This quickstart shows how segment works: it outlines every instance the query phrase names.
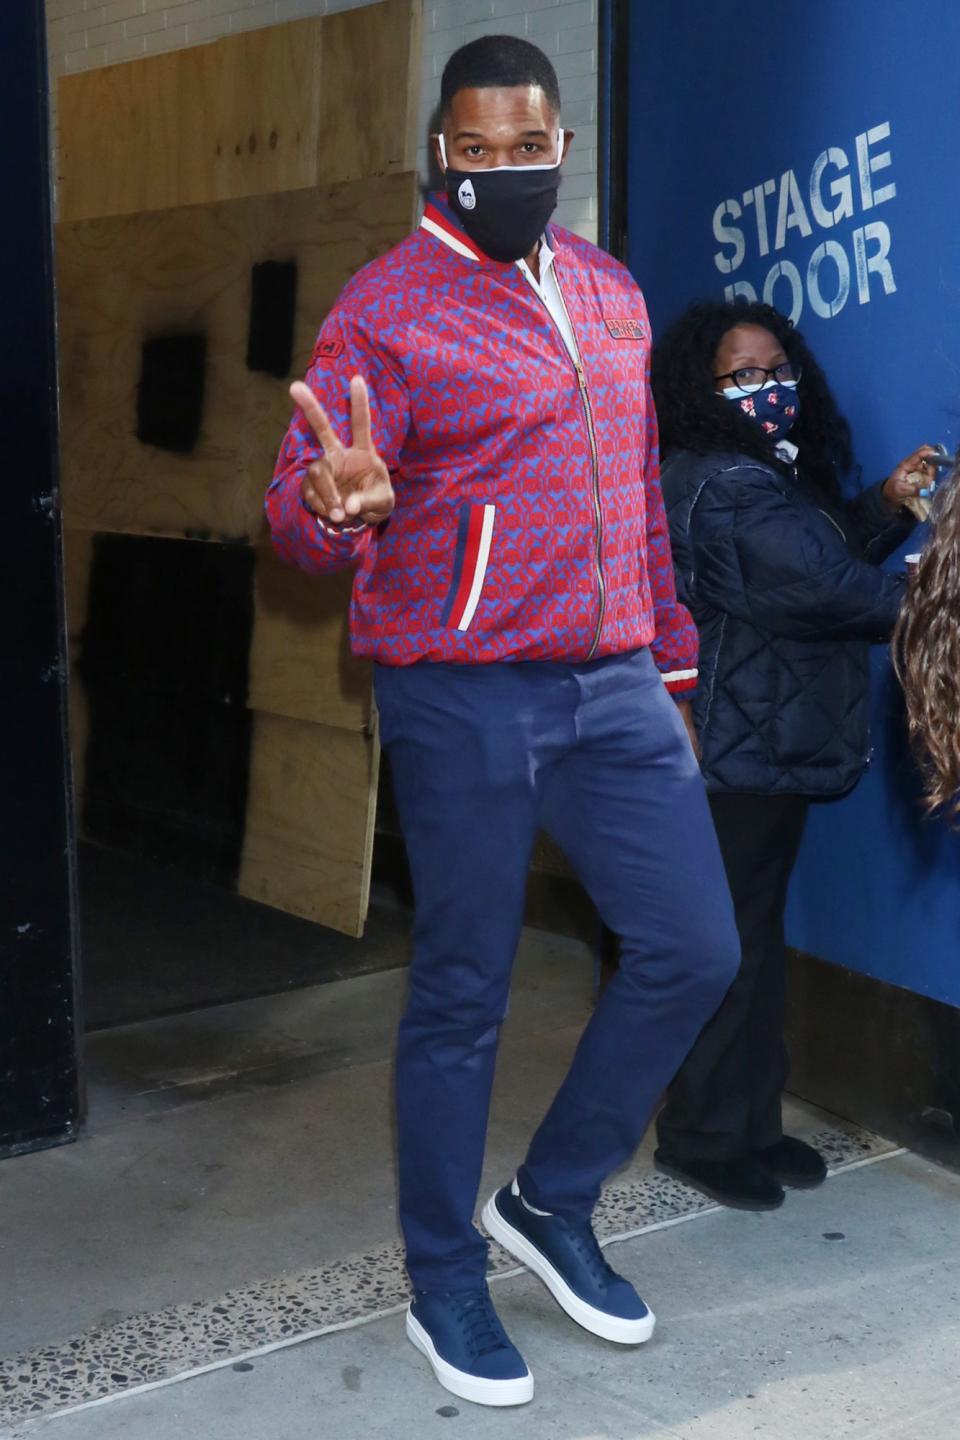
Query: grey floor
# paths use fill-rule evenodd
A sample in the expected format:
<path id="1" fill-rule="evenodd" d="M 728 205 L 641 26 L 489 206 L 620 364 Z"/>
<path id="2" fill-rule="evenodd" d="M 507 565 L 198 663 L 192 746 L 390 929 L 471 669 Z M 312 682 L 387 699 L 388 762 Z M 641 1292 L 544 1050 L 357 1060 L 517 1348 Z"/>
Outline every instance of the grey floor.
<path id="1" fill-rule="evenodd" d="M 405 971 L 395 970 L 97 1033 L 87 1040 L 90 1122 L 78 1144 L 11 1161 L 0 1167 L 5 1224 L 0 1235 L 0 1268 L 6 1292 L 0 1311 L 0 1356 L 63 1337 L 122 1315 L 182 1303 L 276 1274 L 369 1249 L 397 1237 L 391 1122 L 391 1051 L 406 980 Z M 586 948 L 571 940 L 526 932 L 505 1032 L 488 1156 L 488 1184 L 511 1172 L 562 1074 L 590 1004 L 592 973 Z"/>
<path id="2" fill-rule="evenodd" d="M 224 1369 L 98 1405 L 0 1429 L 1 1436 L 52 1430 L 50 1440 L 194 1440 L 279 1440 L 430 1435 L 451 1424 L 477 1432 L 592 1440 L 670 1435 L 689 1440 L 834 1440 L 837 1436 L 954 1440 L 960 1428 L 960 1178 L 908 1155 L 834 1175 L 820 1192 L 790 1196 L 782 1212 L 758 1217 L 717 1211 L 615 1245 L 610 1258 L 642 1288 L 661 1321 L 654 1341 L 638 1353 L 607 1347 L 571 1326 L 534 1281 L 524 1275 L 495 1281 L 497 1304 L 537 1376 L 537 1397 L 520 1412 L 489 1412 L 450 1400 L 403 1338 L 400 1315 L 230 1364 L 244 1348 L 223 1355 Z M 390 1050 L 405 977 L 395 970 L 96 1034 L 90 1040 L 91 1119 L 80 1143 L 0 1166 L 5 1222 L 0 1240 L 0 1356 L 18 1356 L 11 1383 L 42 1354 L 69 1354 L 76 1337 L 211 1299 L 229 1290 L 393 1245 L 396 1240 L 390 1119 Z M 591 969 L 587 950 L 575 941 L 526 932 L 498 1075 L 485 1187 L 509 1175 L 565 1066 L 590 1004 Z M 791 1103 L 790 1128 L 809 1134 L 829 1120 Z M 628 1174 L 648 1176 L 652 1162 L 645 1146 Z"/>
<path id="3" fill-rule="evenodd" d="M 534 1403 L 517 1411 L 485 1411 L 451 1399 L 436 1386 L 403 1336 L 401 1317 L 389 1318 L 256 1360 L 249 1369 L 229 1369 L 52 1422 L 50 1440 L 161 1440 L 181 1435 L 216 1440 L 295 1440 L 305 1437 L 384 1440 L 448 1434 L 508 1435 L 537 1440 L 638 1440 L 642 1437 L 673 1437 L 677 1440 L 839 1440 L 954 1440 L 960 1428 L 960 1262 L 956 1251 L 960 1181 L 910 1157 L 835 1177 L 820 1193 L 795 1198 L 776 1217 L 755 1218 L 723 1212 L 613 1248 L 609 1257 L 657 1303 L 659 1326 L 655 1340 L 638 1352 L 609 1348 L 569 1324 L 533 1279 L 504 1280 L 494 1290 L 500 1312 L 536 1376 Z"/>

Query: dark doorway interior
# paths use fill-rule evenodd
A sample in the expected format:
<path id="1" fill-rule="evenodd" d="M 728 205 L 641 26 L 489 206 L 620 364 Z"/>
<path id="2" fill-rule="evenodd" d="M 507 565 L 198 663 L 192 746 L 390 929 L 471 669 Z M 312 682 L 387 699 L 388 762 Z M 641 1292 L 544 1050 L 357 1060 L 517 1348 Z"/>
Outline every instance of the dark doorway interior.
<path id="1" fill-rule="evenodd" d="M 406 958 L 407 913 L 385 890 L 378 891 L 361 941 L 240 896 L 212 882 L 129 854 L 83 843 L 79 866 L 86 1027 L 93 1030 L 402 966 Z"/>

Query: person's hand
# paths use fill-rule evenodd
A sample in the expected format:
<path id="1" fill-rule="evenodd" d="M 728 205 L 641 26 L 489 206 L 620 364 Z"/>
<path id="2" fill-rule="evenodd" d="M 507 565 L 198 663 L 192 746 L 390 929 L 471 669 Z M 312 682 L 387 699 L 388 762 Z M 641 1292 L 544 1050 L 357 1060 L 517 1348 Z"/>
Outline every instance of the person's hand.
<path id="1" fill-rule="evenodd" d="M 298 381 L 290 386 L 290 396 L 300 408 L 323 452 L 322 457 L 311 464 L 301 485 L 303 504 L 321 519 L 338 525 L 354 519 L 374 525 L 387 518 L 394 510 L 395 496 L 387 468 L 373 446 L 368 393 L 365 381 L 356 375 L 350 383 L 352 438 L 348 449 L 342 445 L 316 397 L 306 384 Z"/>
<path id="2" fill-rule="evenodd" d="M 899 508 L 918 498 L 919 491 L 928 487 L 936 479 L 937 469 L 934 465 L 925 463 L 925 457 L 937 454 L 933 445 L 921 445 L 909 456 L 898 464 L 883 485 L 883 496 L 893 508 Z"/>
<path id="3" fill-rule="evenodd" d="M 701 758 L 701 748 L 694 721 L 692 701 L 688 700 L 680 700 L 675 703 L 683 721 L 695 756 L 699 764 Z"/>

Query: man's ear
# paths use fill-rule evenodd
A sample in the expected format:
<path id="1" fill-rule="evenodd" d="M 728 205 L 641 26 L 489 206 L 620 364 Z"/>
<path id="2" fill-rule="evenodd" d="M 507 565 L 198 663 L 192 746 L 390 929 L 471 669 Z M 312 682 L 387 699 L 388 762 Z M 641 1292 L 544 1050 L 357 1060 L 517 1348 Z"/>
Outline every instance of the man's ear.
<path id="1" fill-rule="evenodd" d="M 561 165 L 565 160 L 569 152 L 571 144 L 575 137 L 575 131 L 572 129 L 564 129 L 564 135 L 563 152 L 560 158 Z"/>

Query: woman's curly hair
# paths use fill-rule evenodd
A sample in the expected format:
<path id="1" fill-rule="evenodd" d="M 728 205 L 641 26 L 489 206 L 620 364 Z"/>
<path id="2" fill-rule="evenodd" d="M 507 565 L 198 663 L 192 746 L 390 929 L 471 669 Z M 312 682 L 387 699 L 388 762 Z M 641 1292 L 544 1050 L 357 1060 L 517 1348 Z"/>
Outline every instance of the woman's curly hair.
<path id="1" fill-rule="evenodd" d="M 839 498 L 839 478 L 853 468 L 850 426 L 840 413 L 822 371 L 803 338 L 786 317 L 768 305 L 739 298 L 732 301 L 708 300 L 693 304 L 665 333 L 653 353 L 652 382 L 663 455 L 682 448 L 703 454 L 726 450 L 751 456 L 778 469 L 786 468 L 776 455 L 773 442 L 734 405 L 714 391 L 715 354 L 724 335 L 734 326 L 749 324 L 763 327 L 776 337 L 788 358 L 803 371 L 799 387 L 802 411 L 789 437 L 799 448 L 803 475 L 832 499 Z"/>
<path id="2" fill-rule="evenodd" d="M 939 487 L 933 513 L 931 537 L 910 580 L 893 639 L 893 661 L 905 694 L 909 731 L 922 767 L 930 810 L 946 809 L 955 819 L 960 819 L 960 468 Z"/>

